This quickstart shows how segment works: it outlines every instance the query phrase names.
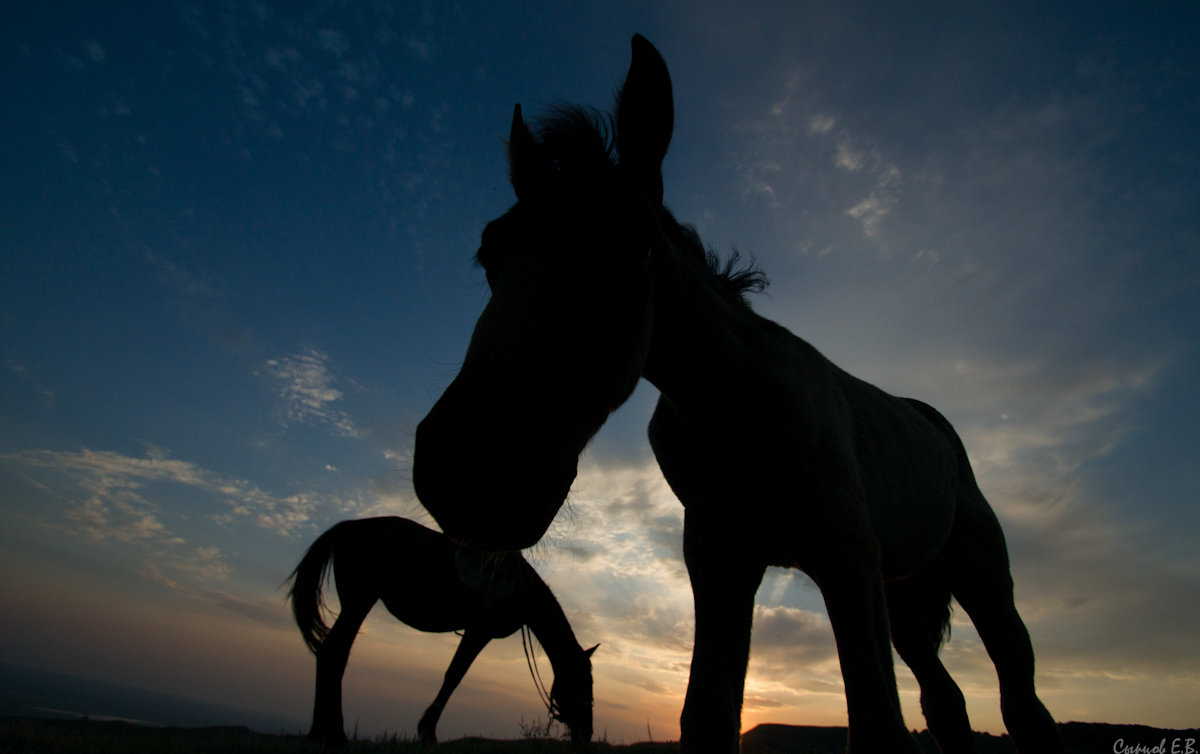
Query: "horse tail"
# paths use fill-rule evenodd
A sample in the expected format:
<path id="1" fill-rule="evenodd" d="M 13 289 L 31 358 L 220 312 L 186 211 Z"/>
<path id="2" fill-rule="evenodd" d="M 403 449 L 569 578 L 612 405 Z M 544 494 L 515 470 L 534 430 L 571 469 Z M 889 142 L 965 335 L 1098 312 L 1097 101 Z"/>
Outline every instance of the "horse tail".
<path id="1" fill-rule="evenodd" d="M 308 648 L 315 654 L 331 630 L 324 620 L 324 613 L 328 612 L 323 596 L 323 591 L 333 559 L 335 547 L 345 532 L 345 525 L 351 522 L 342 522 L 334 526 L 321 535 L 309 548 L 289 578 L 291 585 L 289 593 L 294 618 Z"/>

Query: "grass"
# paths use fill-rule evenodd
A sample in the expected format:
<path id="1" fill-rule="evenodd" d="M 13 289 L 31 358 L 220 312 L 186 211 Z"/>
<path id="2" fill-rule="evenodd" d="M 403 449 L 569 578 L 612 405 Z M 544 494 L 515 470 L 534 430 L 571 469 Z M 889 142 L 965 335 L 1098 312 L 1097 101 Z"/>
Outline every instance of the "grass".
<path id="1" fill-rule="evenodd" d="M 0 753 L 9 754 L 233 754 L 325 754 L 331 750 L 297 735 L 265 735 L 244 727 L 186 728 L 159 728 L 107 721 L 0 718 Z M 1148 749 L 1165 740 L 1165 751 L 1200 752 L 1200 730 L 1171 731 L 1140 726 L 1081 723 L 1067 723 L 1060 726 L 1069 754 L 1097 754 L 1114 750 L 1114 743 L 1121 739 L 1126 745 L 1141 744 Z M 678 743 L 664 742 L 611 745 L 601 740 L 579 750 L 566 741 L 528 737 L 520 740 L 461 739 L 444 742 L 438 745 L 437 754 L 577 754 L 581 751 L 597 754 L 678 754 Z M 783 726 L 761 726 L 743 736 L 743 751 L 748 754 L 842 754 L 845 746 L 845 729 Z M 430 754 L 418 742 L 397 736 L 382 736 L 375 739 L 352 741 L 337 752 L 341 754 Z M 976 733 L 976 742 L 981 754 L 1011 754 L 1013 750 L 1008 738 Z M 926 732 L 917 737 L 928 753 L 938 751 Z"/>
<path id="2" fill-rule="evenodd" d="M 301 736 L 260 734 L 243 727 L 224 727 L 189 729 L 139 726 L 127 723 L 85 720 L 51 720 L 10 718 L 0 720 L 0 752 L 7 754 L 39 754 L 48 753 L 79 754 L 249 754 L 322 754 L 330 750 Z M 465 738 L 439 743 L 437 754 L 563 754 L 579 752 L 566 741 L 528 738 L 511 741 Z M 353 741 L 338 750 L 339 754 L 429 754 L 418 742 L 394 735 Z M 678 744 L 662 743 L 617 746 L 593 742 L 587 750 L 594 752 L 627 751 L 639 754 L 678 752 Z"/>

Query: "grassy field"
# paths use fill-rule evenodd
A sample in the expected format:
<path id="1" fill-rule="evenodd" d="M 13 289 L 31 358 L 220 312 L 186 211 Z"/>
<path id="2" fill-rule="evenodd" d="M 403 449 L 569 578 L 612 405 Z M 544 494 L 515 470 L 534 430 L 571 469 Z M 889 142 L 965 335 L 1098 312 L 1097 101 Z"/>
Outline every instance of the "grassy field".
<path id="1" fill-rule="evenodd" d="M 301 737 L 260 734 L 243 727 L 189 728 L 158 728 L 121 723 L 84 720 L 44 720 L 0 718 L 0 752 L 7 754 L 135 754 L 322 754 L 328 750 Z M 1122 741 L 1126 751 L 1150 751 L 1161 744 L 1163 753 L 1200 754 L 1200 730 L 1171 731 L 1138 726 L 1123 726 L 1070 722 L 1061 727 L 1068 754 L 1106 754 L 1117 750 L 1117 743 Z M 743 735 L 743 754 L 841 754 L 845 747 L 845 729 L 763 725 Z M 565 754 L 581 752 L 565 741 L 537 739 L 505 741 L 469 738 L 440 743 L 438 754 Z M 353 741 L 338 751 L 348 754 L 429 754 L 418 742 L 392 737 L 384 737 L 372 741 Z M 582 751 L 597 753 L 663 754 L 679 751 L 677 742 L 638 743 L 618 746 L 597 741 Z M 977 744 L 980 754 L 1010 754 L 1013 750 L 1007 738 L 977 733 Z M 928 753 L 936 754 L 937 750 L 927 733 L 918 737 Z"/>
<path id="2" fill-rule="evenodd" d="M 0 719 L 0 752 L 7 754 L 27 754 L 57 752 L 69 754 L 249 754 L 321 754 L 329 750 L 302 737 L 260 734 L 243 727 L 224 727 L 191 729 L 139 726 L 126 723 L 77 720 Z M 438 754 L 565 754 L 578 751 L 565 741 L 528 739 L 511 741 L 467 738 L 439 743 Z M 429 754 L 418 742 L 394 737 L 381 737 L 377 739 L 353 741 L 337 751 L 347 754 Z M 679 751 L 676 743 L 644 743 L 621 746 L 593 742 L 588 749 L 598 753 L 618 751 L 654 754 Z"/>

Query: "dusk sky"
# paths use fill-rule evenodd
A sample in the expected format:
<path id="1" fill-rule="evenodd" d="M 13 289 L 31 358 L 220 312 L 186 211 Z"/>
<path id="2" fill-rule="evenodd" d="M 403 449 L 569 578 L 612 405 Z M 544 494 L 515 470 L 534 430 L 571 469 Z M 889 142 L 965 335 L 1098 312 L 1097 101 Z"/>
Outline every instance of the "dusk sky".
<path id="1" fill-rule="evenodd" d="M 868 382 L 936 405 L 956 426 L 1008 537 L 1018 601 L 1037 650 L 1040 695 L 1057 719 L 1179 727 L 1200 726 L 1200 178 L 1200 8 L 1192 3 L 629 2 L 625 3 L 179 2 L 10 3 L 0 19 L 0 661 L 291 716 L 307 727 L 314 665 L 289 614 L 283 582 L 315 536 L 342 519 L 395 513 L 432 526 L 410 486 L 414 428 L 454 376 L 489 290 L 473 259 L 483 226 L 513 203 L 503 147 L 515 102 L 531 117 L 559 100 L 609 108 L 638 31 L 659 48 L 674 78 L 677 129 L 664 168 L 666 204 L 718 251 L 752 254 L 772 282 L 751 304 Z M 644 433 L 658 392 L 644 382 L 586 451 L 567 506 L 529 558 L 557 594 L 583 646 L 595 645 L 595 731 L 613 742 L 676 738 L 692 639 L 691 595 L 681 557 L 682 509 L 661 478 Z M 816 586 L 800 573 L 770 569 L 758 594 L 743 729 L 764 722 L 844 726 L 845 702 L 831 630 Z M 346 721 L 363 733 L 414 732 L 458 640 L 405 628 L 378 607 L 359 638 L 346 679 Z M 519 736 L 518 721 L 545 717 L 515 636 L 487 648 L 442 717 L 440 736 Z M 943 657 L 965 692 L 975 728 L 1002 733 L 994 670 L 961 610 Z M 897 666 L 907 726 L 924 729 L 913 676 Z"/>

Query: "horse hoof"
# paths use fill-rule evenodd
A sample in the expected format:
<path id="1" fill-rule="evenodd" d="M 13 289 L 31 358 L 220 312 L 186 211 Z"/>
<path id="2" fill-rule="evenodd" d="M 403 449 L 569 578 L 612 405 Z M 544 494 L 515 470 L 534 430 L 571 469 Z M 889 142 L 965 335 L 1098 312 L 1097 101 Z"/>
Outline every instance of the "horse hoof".
<path id="1" fill-rule="evenodd" d="M 424 718 L 418 723 L 418 738 L 423 748 L 430 749 L 436 748 L 437 744 L 436 733 L 435 727 L 427 724 Z"/>
<path id="2" fill-rule="evenodd" d="M 349 742 L 343 731 L 331 732 L 325 732 L 311 731 L 307 737 L 308 740 L 321 745 L 327 748 L 340 748 L 344 746 Z"/>

